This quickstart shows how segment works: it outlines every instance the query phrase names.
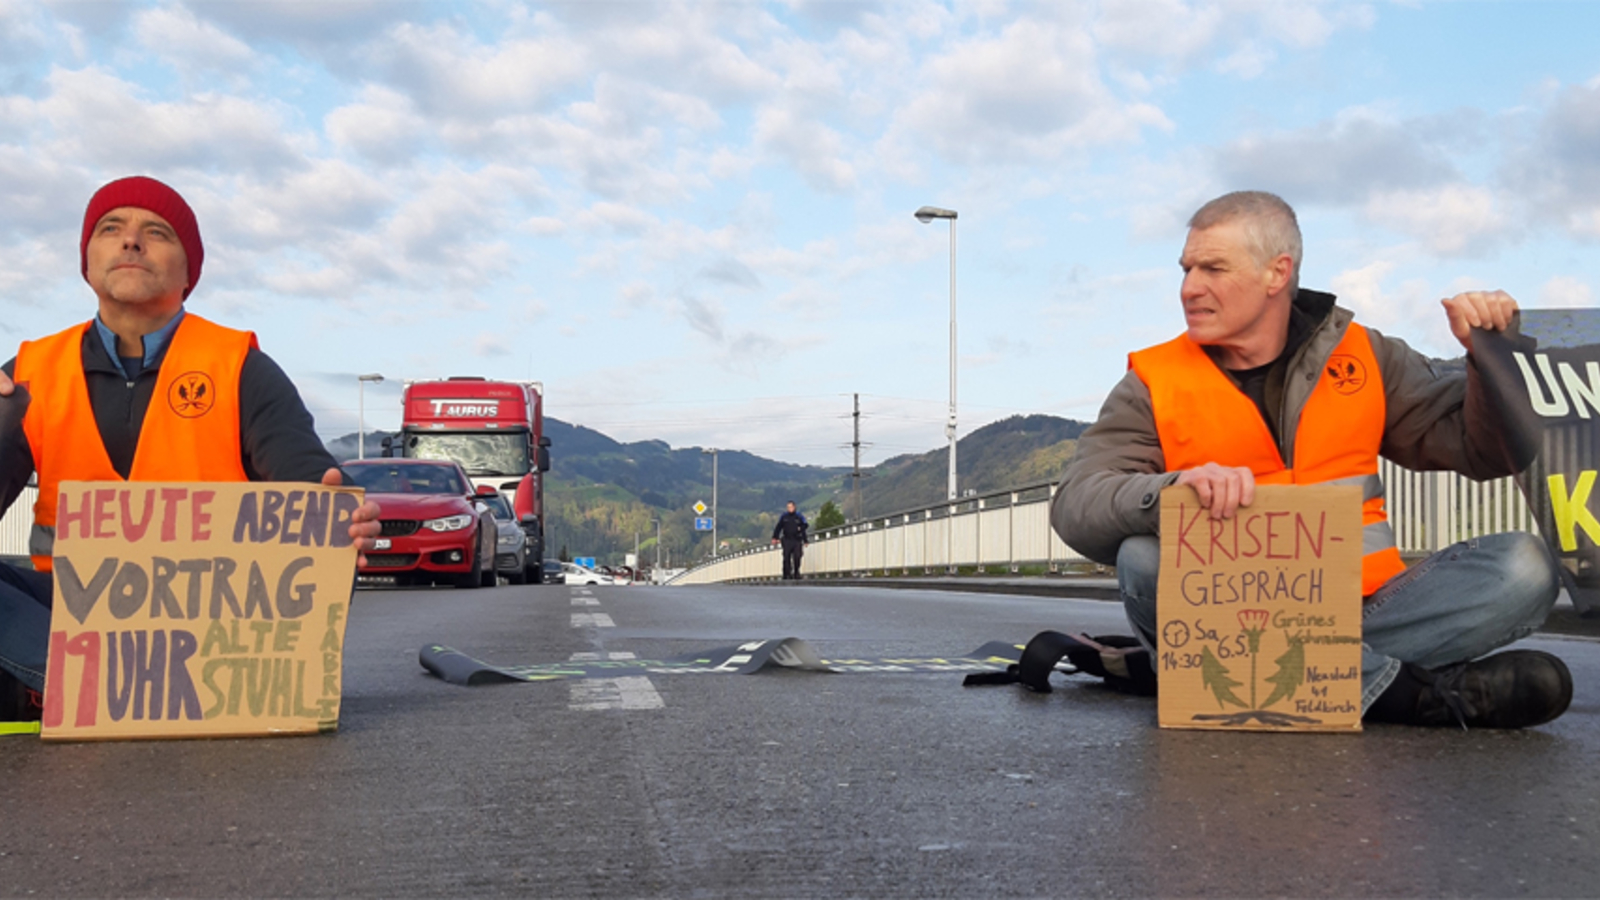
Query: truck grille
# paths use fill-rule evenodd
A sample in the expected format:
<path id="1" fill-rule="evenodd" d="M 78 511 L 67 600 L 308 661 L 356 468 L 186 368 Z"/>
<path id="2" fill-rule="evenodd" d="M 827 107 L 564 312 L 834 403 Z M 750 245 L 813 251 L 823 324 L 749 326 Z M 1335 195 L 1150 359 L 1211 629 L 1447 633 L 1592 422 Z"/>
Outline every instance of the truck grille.
<path id="1" fill-rule="evenodd" d="M 387 519 L 381 521 L 381 536 L 389 537 L 413 535 L 418 531 L 421 523 L 417 520 L 403 520 Z"/>
<path id="2" fill-rule="evenodd" d="M 403 568 L 412 566 L 418 561 L 418 554 L 413 553 L 391 554 L 380 554 L 368 553 L 366 556 L 368 568 Z"/>

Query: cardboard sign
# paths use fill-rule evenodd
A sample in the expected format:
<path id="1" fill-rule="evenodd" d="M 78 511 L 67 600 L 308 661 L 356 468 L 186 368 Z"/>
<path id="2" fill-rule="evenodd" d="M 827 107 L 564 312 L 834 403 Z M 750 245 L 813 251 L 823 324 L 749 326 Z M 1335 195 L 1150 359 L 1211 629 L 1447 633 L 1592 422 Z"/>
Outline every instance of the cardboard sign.
<path id="1" fill-rule="evenodd" d="M 1158 638 L 1159 720 L 1161 727 L 1258 730 L 1359 731 L 1361 722 L 1361 490 L 1355 486 L 1257 486 L 1252 506 L 1241 508 L 1233 519 L 1213 521 L 1191 487 L 1165 488 L 1161 498 L 1161 567 L 1158 584 Z"/>
<path id="2" fill-rule="evenodd" d="M 362 490 L 291 483 L 146 483 L 66 482 L 61 485 L 54 550 L 55 587 L 42 730 L 45 740 L 250 736 L 328 731 L 337 728 L 341 691 L 343 641 L 357 555 L 348 531 L 352 516 L 363 502 Z"/>

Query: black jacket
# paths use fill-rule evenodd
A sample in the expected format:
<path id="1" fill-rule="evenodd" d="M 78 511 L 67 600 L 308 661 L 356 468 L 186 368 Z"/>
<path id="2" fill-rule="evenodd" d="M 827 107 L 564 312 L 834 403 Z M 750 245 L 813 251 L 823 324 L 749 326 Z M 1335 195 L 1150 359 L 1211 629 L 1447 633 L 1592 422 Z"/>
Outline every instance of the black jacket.
<path id="1" fill-rule="evenodd" d="M 773 540 L 798 540 L 803 542 L 809 539 L 807 535 L 808 523 L 802 514 L 798 512 L 785 512 L 778 520 L 773 532 Z"/>
<path id="2" fill-rule="evenodd" d="M 274 361 L 259 349 L 250 349 L 242 366 L 239 386 L 242 464 L 251 481 L 277 481 L 318 482 L 326 471 L 338 464 L 314 432 L 314 421 L 290 379 Z M 116 368 L 95 328 L 85 330 L 82 348 L 87 387 L 100 434 L 114 469 L 126 479 L 131 468 L 142 425 L 167 347 L 130 382 Z M 35 472 L 34 460 L 21 424 L 28 400 L 21 388 L 10 398 L 0 398 L 0 514 L 9 509 Z M 8 377 L 14 373 L 15 358 L 2 366 Z"/>

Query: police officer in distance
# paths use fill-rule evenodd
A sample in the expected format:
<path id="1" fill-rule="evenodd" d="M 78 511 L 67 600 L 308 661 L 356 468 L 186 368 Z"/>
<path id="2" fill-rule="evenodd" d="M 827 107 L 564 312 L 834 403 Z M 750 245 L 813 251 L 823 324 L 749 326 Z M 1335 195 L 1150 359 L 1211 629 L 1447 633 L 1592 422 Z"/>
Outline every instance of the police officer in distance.
<path id="1" fill-rule="evenodd" d="M 185 302 L 200 277 L 205 252 L 193 210 L 175 190 L 154 178 L 128 177 L 104 185 L 88 202 L 80 240 L 81 273 L 97 297 L 98 316 L 48 337 L 25 342 L 0 375 L 0 514 L 10 507 L 36 472 L 39 492 L 29 544 L 34 570 L 0 564 L 0 720 L 37 719 L 47 656 L 58 485 L 64 481 L 295 481 L 336 485 L 345 483 L 335 461 L 315 434 L 313 420 L 286 374 L 258 348 L 254 334 L 220 326 L 185 310 Z M 356 512 L 350 531 L 358 551 L 370 549 L 379 529 L 377 504 L 369 501 Z"/>
<path id="2" fill-rule="evenodd" d="M 786 504 L 786 512 L 779 517 L 773 532 L 772 545 L 782 545 L 783 565 L 782 580 L 799 580 L 804 545 L 808 540 L 808 523 L 804 516 L 797 512 L 795 503 L 791 501 Z"/>

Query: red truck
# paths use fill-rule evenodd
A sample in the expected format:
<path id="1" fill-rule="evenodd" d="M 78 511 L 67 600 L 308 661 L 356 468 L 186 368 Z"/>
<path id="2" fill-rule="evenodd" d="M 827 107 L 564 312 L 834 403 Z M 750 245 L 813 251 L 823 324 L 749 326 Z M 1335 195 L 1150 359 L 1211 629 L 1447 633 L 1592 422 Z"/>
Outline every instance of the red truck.
<path id="1" fill-rule="evenodd" d="M 543 435 L 542 386 L 539 382 L 492 381 L 479 377 L 453 377 L 446 379 L 407 382 L 404 390 L 402 428 L 399 438 L 385 441 L 386 454 L 409 458 L 453 460 L 461 465 L 475 485 L 487 485 L 513 495 L 513 506 L 526 540 L 525 573 L 529 583 L 542 582 L 544 547 L 543 474 L 550 468 L 550 440 Z"/>

